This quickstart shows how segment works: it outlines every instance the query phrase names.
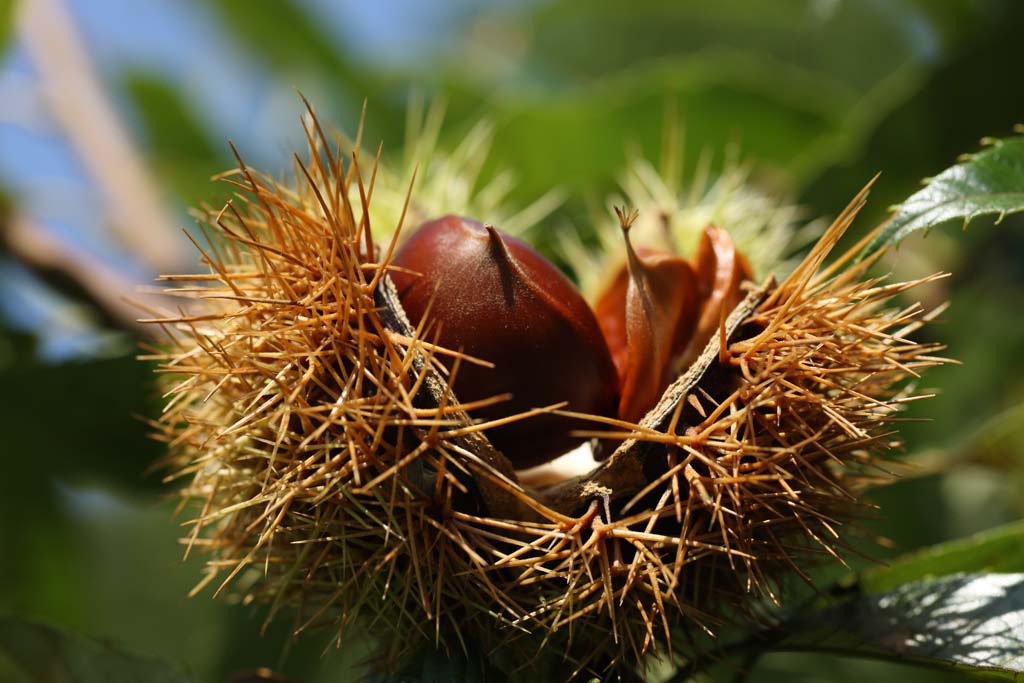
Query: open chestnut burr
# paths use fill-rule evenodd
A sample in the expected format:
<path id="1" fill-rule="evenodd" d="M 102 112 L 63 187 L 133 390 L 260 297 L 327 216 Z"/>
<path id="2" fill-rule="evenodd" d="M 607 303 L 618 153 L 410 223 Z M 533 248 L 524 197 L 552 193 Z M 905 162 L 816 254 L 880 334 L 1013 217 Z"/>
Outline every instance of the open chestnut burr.
<path id="1" fill-rule="evenodd" d="M 154 317 L 169 342 L 147 358 L 159 360 L 169 403 L 153 425 L 168 451 L 161 464 L 178 483 L 191 524 L 184 540 L 191 551 L 208 557 L 202 585 L 233 586 L 245 602 L 271 604 L 270 616 L 292 611 L 296 635 L 327 623 L 341 640 L 347 629 L 373 631 L 383 666 L 392 669 L 425 644 L 456 653 L 468 642 L 518 667 L 549 654 L 579 674 L 614 675 L 642 670 L 651 653 L 679 652 L 694 634 L 776 599 L 788 577 L 845 549 L 844 523 L 860 514 L 857 492 L 878 479 L 877 468 L 894 445 L 894 415 L 914 394 L 918 371 L 941 362 L 938 344 L 913 342 L 912 335 L 931 315 L 893 299 L 919 283 L 883 283 L 866 272 L 880 252 L 858 259 L 865 242 L 842 254 L 831 253 L 866 200 L 865 187 L 793 267 L 759 258 L 758 271 L 780 273 L 751 288 L 749 268 L 726 229 L 760 258 L 763 250 L 740 220 L 776 215 L 729 183 L 706 203 L 744 209 L 715 215 L 722 229 L 707 226 L 707 213 L 672 209 L 676 226 L 687 224 L 696 249 L 688 257 L 649 245 L 678 242 L 639 230 L 662 210 L 634 193 L 641 216 L 619 211 L 625 251 L 613 223 L 603 224 L 601 257 L 589 271 L 586 258 L 572 262 L 581 280 L 612 283 L 587 289 L 593 311 L 564 276 L 523 242 L 445 211 L 464 211 L 485 219 L 502 212 L 449 201 L 449 166 L 428 164 L 414 191 L 386 168 L 360 169 L 358 155 L 334 148 L 311 110 L 304 122 L 311 149 L 289 185 L 244 165 L 227 178 L 239 193 L 223 210 L 209 209 L 205 224 L 216 237 L 201 254 L 202 272 L 168 276 L 169 292 L 198 306 Z M 540 485 L 523 470 L 585 437 L 598 436 L 612 451 L 582 471 Z M 405 230 L 406 209 L 420 228 Z"/>

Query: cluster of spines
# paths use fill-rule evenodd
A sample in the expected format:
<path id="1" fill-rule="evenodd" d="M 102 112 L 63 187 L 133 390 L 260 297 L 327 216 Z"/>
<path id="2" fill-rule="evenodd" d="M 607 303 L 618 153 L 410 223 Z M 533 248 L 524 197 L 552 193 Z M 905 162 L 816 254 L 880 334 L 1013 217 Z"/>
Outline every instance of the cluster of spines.
<path id="1" fill-rule="evenodd" d="M 627 496 L 596 481 L 581 492 L 582 508 L 562 509 L 539 492 L 525 490 L 489 456 L 463 441 L 486 428 L 468 421 L 435 354 L 448 352 L 431 343 L 429 325 L 412 330 L 386 323 L 385 275 L 393 243 L 374 245 L 370 222 L 377 167 L 364 179 L 355 154 L 346 164 L 311 116 L 306 127 L 312 153 L 307 164 L 296 159 L 296 187 L 287 188 L 238 164 L 236 200 L 209 218 L 212 230 L 199 248 L 210 273 L 166 278 L 194 284 L 172 290 L 185 297 L 203 299 L 205 311 L 154 318 L 168 333 L 171 349 L 154 355 L 176 379 L 158 430 L 172 447 L 166 465 L 183 480 L 183 498 L 200 506 L 186 543 L 210 552 L 208 582 L 222 576 L 220 588 L 250 572 L 246 597 L 295 612 L 296 633 L 333 623 L 338 641 L 357 617 L 386 632 L 392 657 L 415 645 L 414 632 L 454 649 L 467 641 L 537 653 L 547 640 L 559 641 L 579 670 L 609 664 L 633 666 L 651 649 L 668 649 L 685 623 L 706 627 L 722 615 L 715 605 L 739 603 L 750 593 L 772 594 L 779 566 L 802 575 L 807 553 L 838 555 L 844 543 L 837 529 L 855 502 L 856 481 L 888 445 L 893 410 L 906 399 L 902 383 L 921 367 L 941 362 L 906 336 L 923 318 L 917 307 L 891 312 L 886 302 L 915 283 L 890 285 L 863 279 L 867 263 L 853 264 L 847 255 L 826 268 L 823 261 L 864 200 L 861 194 L 790 277 L 767 290 L 713 345 L 711 363 L 730 380 L 713 391 L 704 375 L 677 389 L 670 421 L 619 425 L 622 439 L 658 450 L 655 475 Z M 480 491 L 503 492 L 523 514 L 509 514 Z"/>

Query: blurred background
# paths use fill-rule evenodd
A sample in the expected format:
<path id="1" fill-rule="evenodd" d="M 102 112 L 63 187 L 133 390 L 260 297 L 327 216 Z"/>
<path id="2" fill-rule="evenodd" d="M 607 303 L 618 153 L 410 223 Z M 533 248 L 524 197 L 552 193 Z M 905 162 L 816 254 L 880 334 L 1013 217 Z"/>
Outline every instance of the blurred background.
<path id="1" fill-rule="evenodd" d="M 288 170 L 292 151 L 302 147 L 299 88 L 329 122 L 353 132 L 366 99 L 368 147 L 400 148 L 409 96 L 444 97 L 448 104 L 445 139 L 453 144 L 482 117 L 495 124 L 493 152 L 484 175 L 511 168 L 519 182 L 512 196 L 522 206 L 557 186 L 568 199 L 549 222 L 586 229 L 588 207 L 614 188 L 630 148 L 657 158 L 666 111 L 677 111 L 684 125 L 687 168 L 706 150 L 717 166 L 730 145 L 754 164 L 754 183 L 805 208 L 807 219 L 834 216 L 872 175 L 883 171 L 857 229 L 868 230 L 898 202 L 988 136 L 1007 136 L 1024 117 L 1023 3 L 1015 0 L 752 0 L 621 2 L 613 0 L 445 1 L 275 0 L 0 0 L 0 566 L 0 612 L 110 640 L 128 650 L 180 663 L 199 681 L 225 681 L 238 672 L 271 666 L 296 681 L 345 681 L 364 653 L 357 646 L 326 650 L 315 637 L 288 647 L 286 622 L 261 633 L 262 611 L 203 594 L 184 597 L 199 577 L 199 563 L 182 561 L 172 495 L 148 467 L 160 453 L 139 417 L 160 411 L 150 367 L 136 360 L 139 313 L 123 301 L 159 273 L 192 270 L 188 207 L 222 200 L 227 192 L 209 177 L 234 165 L 226 141 L 232 139 L 250 164 L 276 174 Z M 964 232 L 955 226 L 906 242 L 887 265 L 906 278 L 948 269 L 954 276 L 924 294 L 932 305 L 948 297 L 953 305 L 929 334 L 949 345 L 948 355 L 964 363 L 930 372 L 924 381 L 941 395 L 914 406 L 911 416 L 935 419 L 906 426 L 908 476 L 872 497 L 883 509 L 870 528 L 893 542 L 877 555 L 892 555 L 1024 517 L 1024 315 L 1024 230 L 1019 216 L 995 226 L 982 220 Z M 762 660 L 751 681 L 953 680 L 949 675 L 850 660 L 779 653 Z"/>

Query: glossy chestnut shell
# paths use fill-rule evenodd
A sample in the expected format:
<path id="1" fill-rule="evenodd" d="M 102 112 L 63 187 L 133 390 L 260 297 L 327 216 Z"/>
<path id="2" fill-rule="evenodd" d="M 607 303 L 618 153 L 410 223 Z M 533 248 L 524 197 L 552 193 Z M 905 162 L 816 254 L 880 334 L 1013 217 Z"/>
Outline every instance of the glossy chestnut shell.
<path id="1" fill-rule="evenodd" d="M 570 280 L 529 245 L 473 220 L 451 215 L 422 224 L 396 251 L 392 264 L 411 272 L 393 271 L 391 275 L 410 321 L 417 326 L 427 315 L 428 323 L 439 327 L 439 345 L 495 364 L 493 369 L 462 362 L 454 383 L 454 393 L 463 403 L 511 393 L 511 400 L 473 410 L 473 417 L 491 420 L 565 401 L 568 410 L 614 416 L 618 400 L 618 375 L 594 313 Z M 561 415 L 545 414 L 485 430 L 489 440 L 519 468 L 527 468 L 550 460 L 581 443 L 569 433 L 586 425 Z"/>

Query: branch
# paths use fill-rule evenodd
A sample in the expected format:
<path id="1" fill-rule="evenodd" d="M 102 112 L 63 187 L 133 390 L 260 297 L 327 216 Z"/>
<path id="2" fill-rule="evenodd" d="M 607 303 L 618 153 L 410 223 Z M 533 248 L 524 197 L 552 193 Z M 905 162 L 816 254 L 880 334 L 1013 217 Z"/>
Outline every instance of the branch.
<path id="1" fill-rule="evenodd" d="M 135 283 L 96 259 L 70 249 L 39 226 L 23 216 L 12 213 L 8 215 L 0 214 L 0 253 L 7 253 L 15 260 L 26 267 L 37 277 L 65 297 L 90 309 L 104 327 L 125 331 L 137 336 L 144 328 L 136 320 L 140 309 L 123 298 L 136 290 Z M 133 295 L 155 307 L 157 300 L 139 294 Z"/>
<path id="2" fill-rule="evenodd" d="M 19 35 L 40 75 L 43 92 L 51 112 L 89 173 L 104 195 L 117 235 L 153 272 L 176 272 L 187 260 L 186 243 L 180 237 L 176 221 L 163 204 L 160 188 L 149 174 L 103 88 L 83 43 L 61 0 L 32 0 L 19 3 L 17 21 Z"/>

